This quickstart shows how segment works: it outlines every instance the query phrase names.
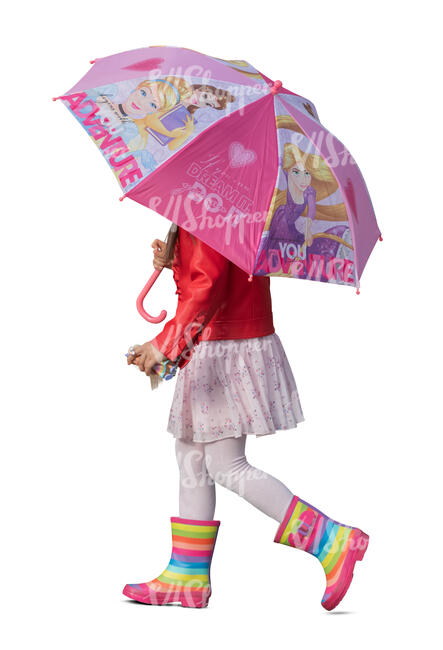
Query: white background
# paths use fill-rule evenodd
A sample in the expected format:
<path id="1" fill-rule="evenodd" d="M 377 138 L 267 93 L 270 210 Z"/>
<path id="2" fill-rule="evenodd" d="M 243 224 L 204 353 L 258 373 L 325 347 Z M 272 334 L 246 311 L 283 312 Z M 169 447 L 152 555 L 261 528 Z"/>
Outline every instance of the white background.
<path id="1" fill-rule="evenodd" d="M 441 594 L 441 359 L 440 334 L 442 214 L 440 23 L 435 2 L 277 2 L 265 4 L 230 0 L 156 3 L 147 1 L 43 2 L 9 3 L 2 27 L 2 152 L 1 323 L 2 417 L 1 614 L 5 648 L 187 648 L 264 647 L 435 647 Z M 372 538 L 364 562 L 357 565 L 354 583 L 334 615 L 319 606 L 325 583 L 320 564 L 309 555 L 272 543 L 277 524 L 233 494 L 219 489 L 216 515 L 222 522 L 212 570 L 214 594 L 206 611 L 130 604 L 120 593 L 125 583 L 153 579 L 165 568 L 170 552 L 169 516 L 177 514 L 177 476 L 172 437 L 165 431 L 174 382 L 151 394 L 148 380 L 124 362 L 127 345 L 152 338 L 160 327 L 144 323 L 135 311 L 135 298 L 151 272 L 151 241 L 166 234 L 168 222 L 132 201 L 118 202 L 120 191 L 104 161 L 63 105 L 50 100 L 68 89 L 87 71 L 89 59 L 152 44 L 180 45 L 223 58 L 243 58 L 315 103 L 322 122 L 350 148 L 366 178 L 384 238 L 373 252 L 362 278 L 361 296 L 344 287 L 273 278 L 272 286 L 275 323 L 297 380 L 306 420 L 298 429 L 249 442 L 249 461 L 281 478 L 296 493 L 336 519 L 363 528 Z M 175 308 L 172 273 L 165 271 L 149 298 L 151 312 Z"/>

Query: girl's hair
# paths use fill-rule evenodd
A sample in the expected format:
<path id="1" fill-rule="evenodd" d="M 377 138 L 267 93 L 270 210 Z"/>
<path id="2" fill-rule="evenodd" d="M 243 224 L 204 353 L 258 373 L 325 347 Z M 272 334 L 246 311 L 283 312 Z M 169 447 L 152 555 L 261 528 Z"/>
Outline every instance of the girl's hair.
<path id="1" fill-rule="evenodd" d="M 216 98 L 220 106 L 212 107 L 218 110 L 224 110 L 229 102 L 230 103 L 235 102 L 235 97 L 225 90 L 209 85 L 195 84 L 191 86 L 193 91 L 197 91 L 206 92 L 213 94 Z M 189 112 L 192 114 L 198 110 L 198 106 L 191 105 L 187 107 Z"/>
<path id="2" fill-rule="evenodd" d="M 167 234 L 166 241 L 165 257 L 168 263 L 173 261 L 175 253 L 175 249 L 178 236 L 179 229 L 178 224 L 172 223 L 170 228 Z"/>

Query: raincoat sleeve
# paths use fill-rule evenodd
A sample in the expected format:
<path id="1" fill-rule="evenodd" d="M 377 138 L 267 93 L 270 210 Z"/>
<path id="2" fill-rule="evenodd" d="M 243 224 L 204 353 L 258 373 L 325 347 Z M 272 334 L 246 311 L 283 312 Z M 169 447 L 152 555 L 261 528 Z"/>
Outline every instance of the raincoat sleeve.
<path id="1" fill-rule="evenodd" d="M 175 316 L 165 324 L 164 328 L 150 343 L 163 353 L 169 360 L 176 361 L 181 354 L 183 359 L 190 358 L 193 346 L 202 330 L 210 320 L 220 305 L 226 289 L 229 271 L 229 261 L 222 255 L 195 237 L 193 248 L 192 258 L 189 263 L 189 272 L 183 280 L 183 286 L 178 286 L 179 299 Z M 185 365 L 181 361 L 180 366 Z"/>

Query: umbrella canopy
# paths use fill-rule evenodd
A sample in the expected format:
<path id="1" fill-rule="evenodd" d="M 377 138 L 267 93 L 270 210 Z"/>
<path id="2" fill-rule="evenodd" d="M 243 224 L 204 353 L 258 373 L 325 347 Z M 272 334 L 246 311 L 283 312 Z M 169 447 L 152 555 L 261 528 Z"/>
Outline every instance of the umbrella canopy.
<path id="1" fill-rule="evenodd" d="M 355 161 L 343 144 L 321 125 L 314 103 L 273 81 L 244 61 L 221 60 L 188 49 L 161 46 L 133 50 L 96 60 L 85 76 L 60 98 L 88 133 L 109 164 L 126 197 L 154 210 L 195 235 L 251 275 L 266 275 L 308 279 L 359 287 L 360 277 L 380 233 L 365 182 Z"/>

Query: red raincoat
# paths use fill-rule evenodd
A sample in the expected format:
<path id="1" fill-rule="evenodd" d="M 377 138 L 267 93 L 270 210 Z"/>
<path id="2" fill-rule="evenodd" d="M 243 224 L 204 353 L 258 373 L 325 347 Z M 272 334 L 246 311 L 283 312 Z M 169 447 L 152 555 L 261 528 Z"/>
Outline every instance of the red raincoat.
<path id="1" fill-rule="evenodd" d="M 168 358 L 175 361 L 181 355 L 178 364 L 181 368 L 188 363 L 192 354 L 193 346 L 204 340 L 240 339 L 265 336 L 274 332 L 270 286 L 270 278 L 265 276 L 254 276 L 250 282 L 246 273 L 223 256 L 182 228 L 179 229 L 173 264 L 173 274 L 177 288 L 178 302 L 175 316 L 165 324 L 164 329 L 150 342 Z"/>

